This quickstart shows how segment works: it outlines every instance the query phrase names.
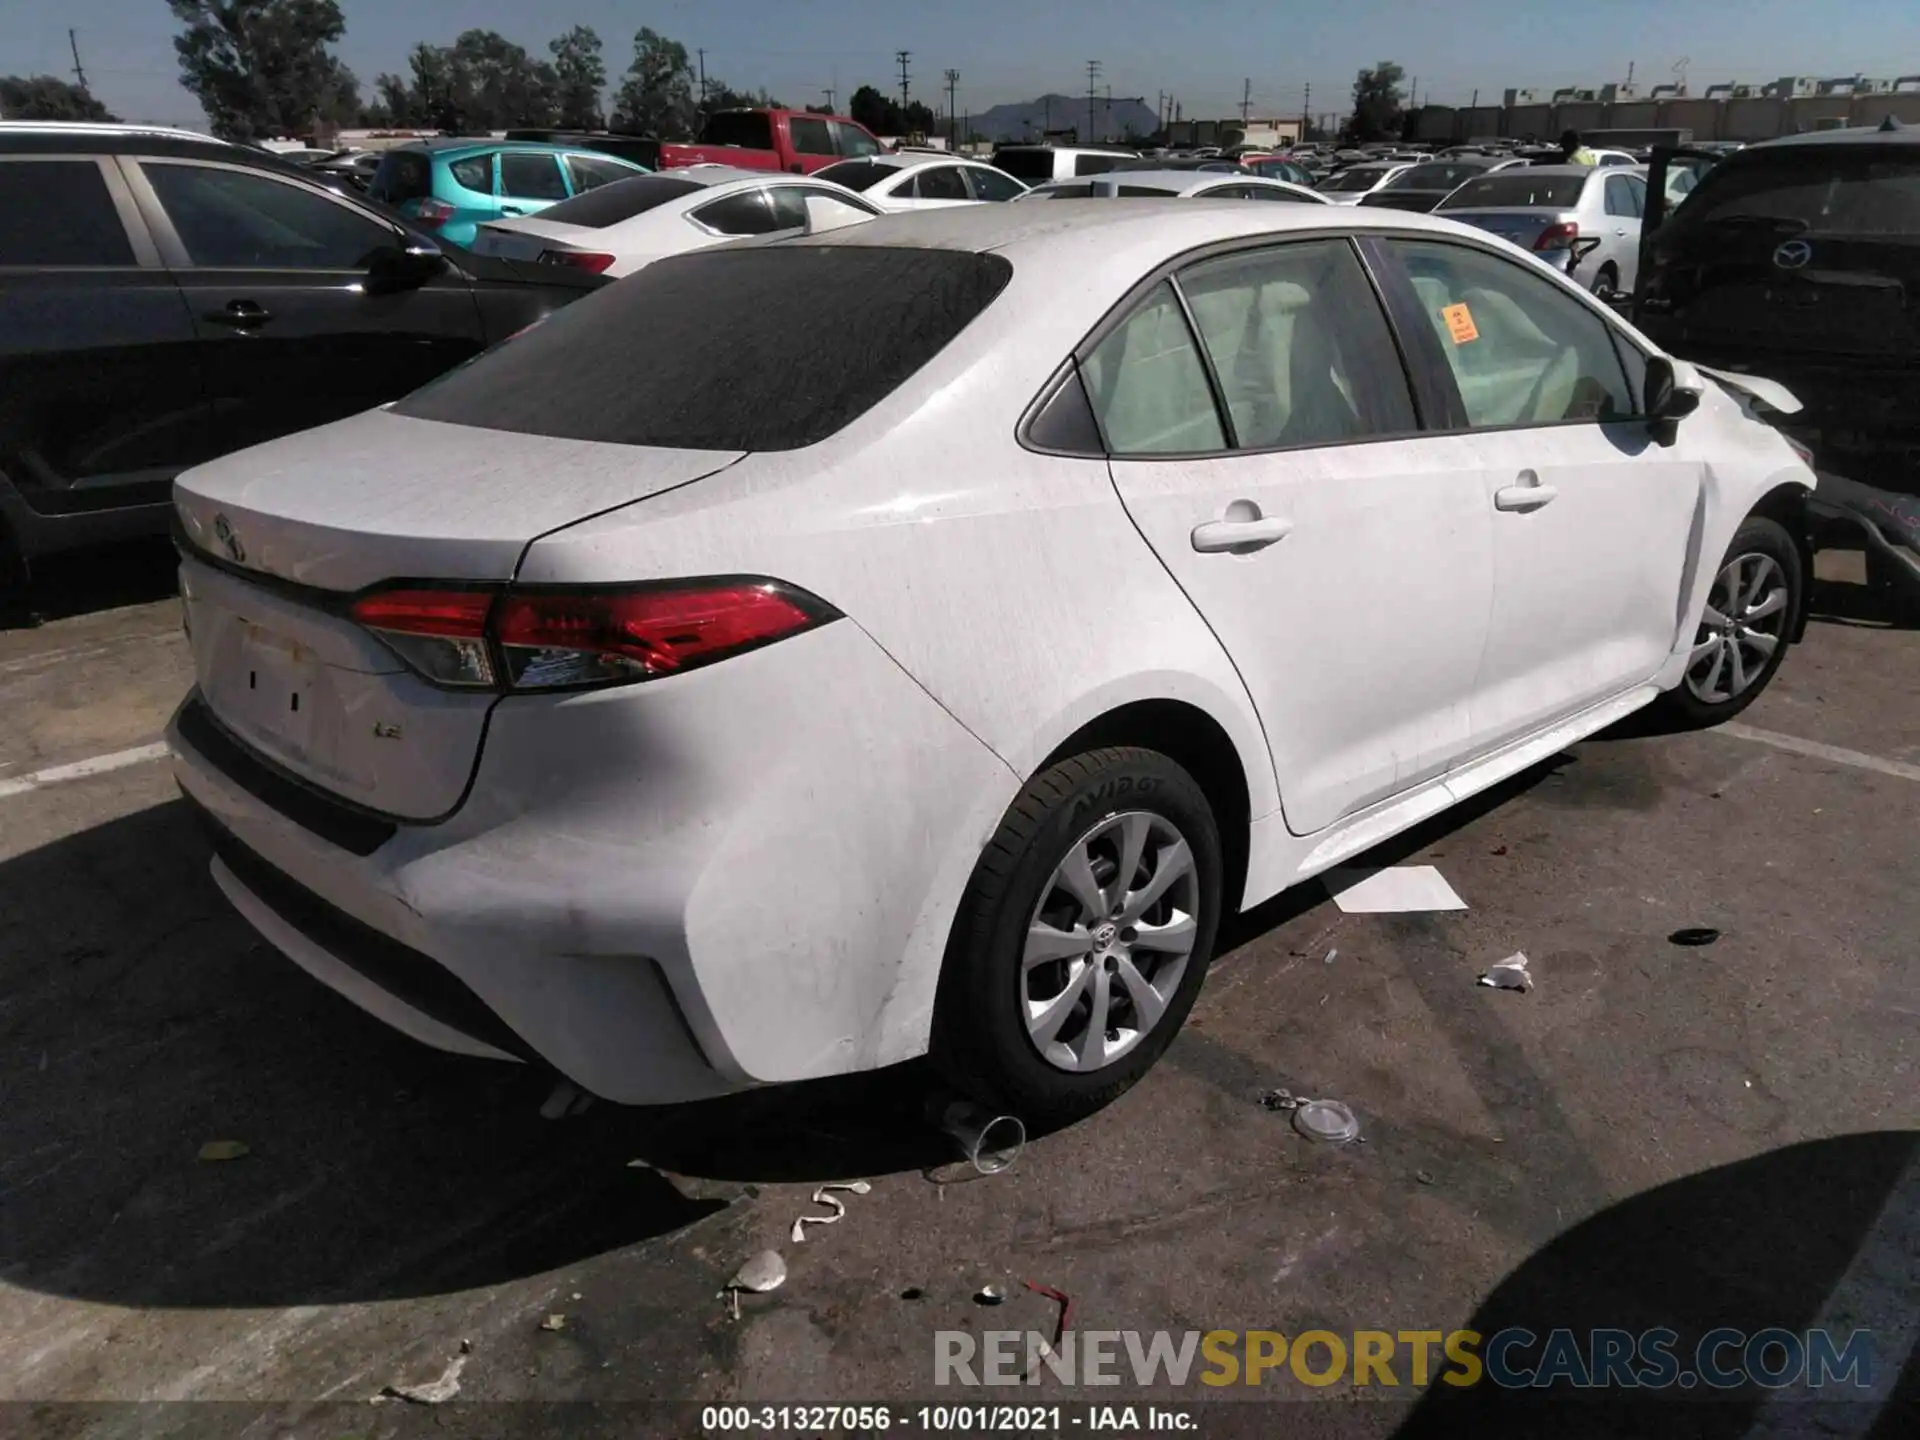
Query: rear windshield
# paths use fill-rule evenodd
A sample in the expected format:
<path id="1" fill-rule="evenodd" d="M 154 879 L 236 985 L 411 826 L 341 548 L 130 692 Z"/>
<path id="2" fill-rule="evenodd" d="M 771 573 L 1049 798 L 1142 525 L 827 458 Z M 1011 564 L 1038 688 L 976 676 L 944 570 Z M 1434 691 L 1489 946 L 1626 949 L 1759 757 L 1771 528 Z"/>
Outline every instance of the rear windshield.
<path id="1" fill-rule="evenodd" d="M 610 182 L 553 205 L 541 212 L 540 218 L 587 228 L 599 229 L 624 221 L 667 202 L 706 189 L 697 182 L 669 175 L 638 175 L 631 178 Z"/>
<path id="2" fill-rule="evenodd" d="M 1543 177 L 1524 170 L 1482 176 L 1466 183 L 1439 205 L 1441 211 L 1480 207 L 1522 207 L 1567 208 L 1578 205 L 1586 177 L 1570 176 Z"/>
<path id="3" fill-rule="evenodd" d="M 1675 224 L 1690 230 L 1703 226 L 1763 225 L 1784 236 L 1809 231 L 1822 235 L 1912 238 L 1920 234 L 1920 149 L 1826 144 L 1743 152 L 1709 171 L 1675 214 Z"/>
<path id="4" fill-rule="evenodd" d="M 1352 169 L 1340 173 L 1323 182 L 1318 188 L 1328 192 L 1343 192 L 1366 191 L 1378 185 L 1386 171 L 1379 169 Z"/>
<path id="5" fill-rule="evenodd" d="M 996 152 L 992 159 L 993 165 L 1014 177 L 1028 182 L 1050 179 L 1054 176 L 1054 153 L 1043 149 L 1009 149 Z"/>
<path id="6" fill-rule="evenodd" d="M 1484 173 L 1487 167 L 1479 164 L 1424 164 L 1415 166 L 1387 182 L 1383 188 L 1399 190 L 1429 190 L 1452 189 L 1467 180 Z"/>
<path id="7" fill-rule="evenodd" d="M 391 205 L 432 195 L 432 162 L 426 154 L 416 151 L 390 150 L 381 160 L 368 190 L 372 198 Z"/>
<path id="8" fill-rule="evenodd" d="M 738 250 L 713 250 L 669 258 L 572 305 L 399 402 L 395 412 L 430 420 L 528 434 L 632 445 L 715 450 L 787 450 L 814 444 L 840 430 L 903 384 L 980 314 L 1005 287 L 1013 268 L 1001 255 L 877 246 L 784 245 Z"/>
<path id="9" fill-rule="evenodd" d="M 702 135 L 702 143 L 720 146 L 734 146 L 751 149 L 770 150 L 774 148 L 770 116 L 760 112 L 719 112 L 709 118 Z"/>
<path id="10" fill-rule="evenodd" d="M 835 164 L 814 172 L 815 178 L 831 181 L 857 191 L 865 191 L 883 179 L 898 173 L 895 167 L 881 165 L 865 160 L 853 160 Z"/>

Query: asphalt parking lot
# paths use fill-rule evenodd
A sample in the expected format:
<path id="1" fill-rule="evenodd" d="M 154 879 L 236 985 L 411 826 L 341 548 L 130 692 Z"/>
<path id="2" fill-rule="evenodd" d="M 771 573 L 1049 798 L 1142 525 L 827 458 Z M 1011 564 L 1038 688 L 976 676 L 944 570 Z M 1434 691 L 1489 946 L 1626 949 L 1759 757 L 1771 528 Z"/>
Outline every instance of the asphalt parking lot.
<path id="1" fill-rule="evenodd" d="M 935 1330 L 1052 1329 L 1055 1304 L 1021 1288 L 1028 1279 L 1070 1294 L 1079 1330 L 1394 1330 L 1871 1326 L 1900 1382 L 1887 1404 L 1837 1409 L 1826 1433 L 1910 1436 L 1920 1395 L 1920 989 L 1920 633 L 1879 624 L 1853 555 L 1823 555 L 1813 630 L 1735 732 L 1609 736 L 1581 745 L 1370 858 L 1437 865 L 1471 908 L 1433 915 L 1345 916 L 1313 885 L 1234 924 L 1188 1030 L 1146 1082 L 1089 1123 L 1035 1140 L 1008 1174 L 964 1182 L 939 1169 L 946 1145 L 919 1123 L 914 1069 L 657 1114 L 599 1106 L 557 1123 L 536 1114 L 548 1082 L 522 1069 L 442 1056 L 385 1029 L 272 953 L 222 900 L 165 765 L 146 753 L 191 676 L 163 557 L 139 551 L 101 574 L 76 567 L 48 582 L 48 624 L 0 636 L 0 1401 L 25 1402 L 50 1432 L 391 1434 L 458 1412 L 498 1434 L 697 1432 L 624 1402 L 1004 1400 L 933 1389 Z M 1540 1434 L 1541 1415 L 1474 1391 L 1303 1386 L 1277 1370 L 1264 1386 L 1158 1392 L 1201 1409 L 1203 1433 Z M 1794 1434 L 1755 1391 L 1712 1404 L 1659 1396 L 1623 1422 L 1615 1395 L 1555 1413 L 1559 1434 Z M 1318 1147 L 1257 1102 L 1272 1087 L 1343 1100 L 1360 1116 L 1365 1143 Z M 791 1278 L 731 1319 L 717 1292 L 746 1255 L 780 1248 Z M 840 1223 L 788 1240 L 816 1182 L 858 1175 L 874 1182 Z M 382 1387 L 438 1377 L 470 1345 L 450 1407 L 368 1406 Z M 1531 994 L 1476 987 L 1482 969 L 1517 949 L 1531 957 Z M 251 1153 L 226 1164 L 196 1158 L 208 1140 L 242 1140 Z M 1683 949 L 1669 934 L 1705 925 L 1718 943 Z M 989 1282 L 1012 1292 L 995 1312 L 971 1299 Z M 597 1412 L 475 1402 L 601 1402 Z M 1059 1401 L 1047 1380 L 1019 1398 Z"/>

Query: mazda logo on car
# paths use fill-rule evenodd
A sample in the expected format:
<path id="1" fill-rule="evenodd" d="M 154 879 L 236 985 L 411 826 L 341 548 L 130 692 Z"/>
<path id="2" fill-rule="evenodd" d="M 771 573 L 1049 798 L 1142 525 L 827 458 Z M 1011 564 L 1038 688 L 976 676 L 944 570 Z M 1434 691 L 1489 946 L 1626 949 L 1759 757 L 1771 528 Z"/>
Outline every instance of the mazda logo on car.
<path id="1" fill-rule="evenodd" d="M 1797 269 L 1805 266 L 1811 260 L 1812 250 L 1809 242 L 1795 239 L 1783 243 L 1774 251 L 1773 259 L 1776 266 L 1783 269 Z"/>
<path id="2" fill-rule="evenodd" d="M 245 563 L 246 557 L 245 547 L 226 516 L 222 514 L 216 516 L 214 524 L 215 534 L 226 550 L 230 558 L 237 564 Z"/>

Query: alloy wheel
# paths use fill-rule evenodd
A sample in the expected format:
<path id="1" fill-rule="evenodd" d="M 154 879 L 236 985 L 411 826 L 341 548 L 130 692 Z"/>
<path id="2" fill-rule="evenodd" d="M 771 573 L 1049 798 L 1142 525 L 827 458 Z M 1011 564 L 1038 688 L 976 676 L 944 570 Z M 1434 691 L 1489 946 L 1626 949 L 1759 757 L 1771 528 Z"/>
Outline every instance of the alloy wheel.
<path id="1" fill-rule="evenodd" d="M 1784 639 L 1790 599 L 1787 577 L 1776 559 L 1764 553 L 1750 552 L 1731 559 L 1718 574 L 1708 599 L 1685 678 L 1690 692 L 1705 704 L 1723 704 L 1745 693 L 1763 674 Z"/>
<path id="2" fill-rule="evenodd" d="M 1029 1036 L 1043 1058 L 1059 1070 L 1084 1073 L 1106 1068 L 1130 1052 L 1165 1017 L 1188 965 L 1197 934 L 1199 879 L 1191 849 L 1177 827 L 1160 815 L 1135 810 L 1107 816 L 1084 833 L 1067 851 L 1045 886 L 1029 924 L 1021 968 L 1021 1005 Z"/>

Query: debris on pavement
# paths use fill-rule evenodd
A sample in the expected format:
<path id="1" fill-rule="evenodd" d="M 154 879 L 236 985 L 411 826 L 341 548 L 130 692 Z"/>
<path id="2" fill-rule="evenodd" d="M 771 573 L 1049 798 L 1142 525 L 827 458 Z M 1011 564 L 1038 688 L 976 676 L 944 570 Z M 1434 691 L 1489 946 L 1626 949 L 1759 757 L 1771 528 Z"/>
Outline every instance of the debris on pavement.
<path id="1" fill-rule="evenodd" d="M 387 1385 L 374 1400 L 379 1401 L 395 1399 L 421 1405 L 439 1405 L 455 1397 L 460 1391 L 460 1375 L 467 1362 L 467 1342 L 462 1342 L 462 1353 L 451 1360 L 438 1378 L 430 1382 L 413 1386 Z"/>
<path id="2" fill-rule="evenodd" d="M 1684 947 L 1699 947 L 1713 944 L 1721 935 L 1720 930 L 1710 927 L 1686 927 L 1672 932 L 1668 938 L 1671 944 Z"/>
<path id="3" fill-rule="evenodd" d="M 982 1306 L 998 1306 L 1004 1303 L 1007 1297 L 1004 1288 L 995 1284 L 988 1284 L 981 1287 L 974 1297 L 975 1303 Z"/>
<path id="4" fill-rule="evenodd" d="M 1330 949 L 1326 955 L 1324 963 L 1330 965 L 1334 963 L 1339 953 L 1337 949 Z"/>
<path id="5" fill-rule="evenodd" d="M 736 1320 L 740 1319 L 739 1295 L 743 1290 L 753 1293 L 766 1293 L 783 1286 L 788 1276 L 788 1269 L 783 1257 L 777 1251 L 767 1250 L 756 1254 L 743 1263 L 728 1282 L 723 1294 L 727 1300 L 731 1317 Z"/>
<path id="6" fill-rule="evenodd" d="M 1435 1182 L 1435 1177 L 1428 1171 L 1423 1169 L 1415 1171 L 1415 1177 L 1417 1182 L 1422 1185 L 1433 1185 Z"/>
<path id="7" fill-rule="evenodd" d="M 1301 1102 L 1293 1097 L 1290 1092 L 1284 1089 L 1277 1089 L 1262 1093 L 1258 1101 L 1264 1109 L 1275 1112 L 1282 1111 L 1290 1111 L 1297 1108 Z"/>
<path id="8" fill-rule="evenodd" d="M 1072 1300 L 1068 1295 L 1057 1289 L 1028 1280 L 1023 1280 L 1025 1288 L 1057 1303 L 1060 1308 L 1057 1315 L 1055 1328 L 1051 1344 L 1056 1351 L 1062 1345 L 1064 1334 L 1071 1326 Z"/>
<path id="9" fill-rule="evenodd" d="M 566 1316 L 561 1313 L 553 1313 L 546 1316 L 538 1328 L 545 1332 L 559 1332 L 564 1330 L 566 1325 Z"/>
<path id="10" fill-rule="evenodd" d="M 236 1160 L 250 1154 L 250 1147 L 243 1142 L 235 1140 L 216 1140 L 206 1142 L 199 1150 L 198 1157 L 201 1161 L 218 1162 Z"/>
<path id="11" fill-rule="evenodd" d="M 1026 1137 L 1024 1124 L 1018 1117 L 996 1113 L 970 1101 L 957 1100 L 948 1103 L 940 1113 L 939 1127 L 958 1143 L 963 1159 L 980 1175 L 998 1174 L 1011 1167 L 1023 1149 Z"/>
<path id="12" fill-rule="evenodd" d="M 845 1204 L 830 1192 L 844 1190 L 859 1195 L 870 1194 L 871 1186 L 865 1179 L 849 1182 L 829 1182 L 818 1187 L 813 1194 L 812 1203 L 829 1206 L 835 1212 L 830 1215 L 811 1215 L 796 1217 L 790 1233 L 791 1240 L 796 1243 L 805 1242 L 805 1226 L 834 1224 L 843 1218 L 846 1212 Z"/>
<path id="13" fill-rule="evenodd" d="M 1533 988 L 1533 981 L 1528 969 L 1528 959 L 1521 951 L 1515 953 L 1491 966 L 1476 982 L 1480 986 L 1528 992 Z"/>
<path id="14" fill-rule="evenodd" d="M 1313 1140 L 1331 1143 L 1345 1143 L 1359 1138 L 1359 1122 L 1349 1107 L 1336 1100 L 1308 1100 L 1299 1103 L 1293 1111 L 1293 1125 L 1298 1132 Z"/>
<path id="15" fill-rule="evenodd" d="M 1337 906 L 1344 913 L 1400 913 L 1465 910 L 1468 906 L 1434 866 L 1406 866 L 1381 869 L 1351 867 L 1330 869 L 1321 879 Z"/>
<path id="16" fill-rule="evenodd" d="M 594 1097 L 580 1090 L 569 1081 L 559 1079 L 538 1111 L 542 1119 L 553 1120 L 580 1115 L 592 1105 Z"/>

